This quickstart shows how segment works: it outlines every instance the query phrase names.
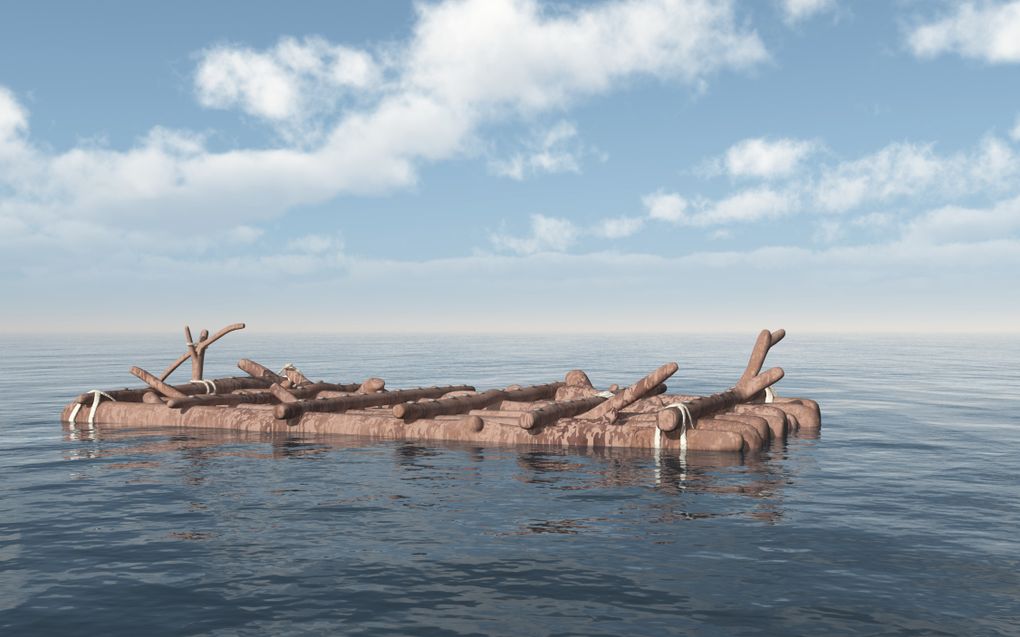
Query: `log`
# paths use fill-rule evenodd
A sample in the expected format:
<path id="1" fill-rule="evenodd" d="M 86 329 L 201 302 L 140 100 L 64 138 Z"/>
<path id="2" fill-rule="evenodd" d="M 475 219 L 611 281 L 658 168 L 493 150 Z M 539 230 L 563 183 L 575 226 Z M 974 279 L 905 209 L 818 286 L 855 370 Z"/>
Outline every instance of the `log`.
<path id="1" fill-rule="evenodd" d="M 780 367 L 772 368 L 765 372 L 759 371 L 773 342 L 772 333 L 764 329 L 758 336 L 747 366 L 737 383 L 728 390 L 708 396 L 700 397 L 682 402 L 694 422 L 701 418 L 718 412 L 727 410 L 738 404 L 747 403 L 783 377 L 784 373 Z M 668 406 L 659 412 L 658 425 L 662 431 L 672 431 L 683 421 L 678 411 Z M 785 331 L 779 329 L 776 333 L 778 339 L 785 337 Z"/>
<path id="2" fill-rule="evenodd" d="M 270 387 L 269 391 L 281 404 L 295 404 L 299 402 L 299 400 L 296 396 L 281 385 L 277 383 L 273 383 Z"/>
<path id="3" fill-rule="evenodd" d="M 661 366 L 611 398 L 599 404 L 587 413 L 581 414 L 578 418 L 592 420 L 607 417 L 610 423 L 615 422 L 618 414 L 621 410 L 645 396 L 671 376 L 679 369 L 677 363 L 673 362 Z"/>
<path id="4" fill-rule="evenodd" d="M 179 391 L 140 367 L 135 366 L 131 368 L 130 372 L 148 385 L 154 390 L 168 398 L 174 398 L 172 397 L 182 398 L 186 396 L 183 392 Z"/>
<path id="5" fill-rule="evenodd" d="M 249 359 L 242 359 L 238 361 L 238 367 L 254 378 L 266 381 L 266 386 L 272 383 L 282 384 L 288 380 L 262 365 Z"/>
<path id="6" fill-rule="evenodd" d="M 216 384 L 217 393 L 225 394 L 235 390 L 252 389 L 268 389 L 269 383 L 248 377 L 225 377 L 211 380 Z M 115 400 L 122 402 L 141 402 L 145 393 L 152 391 L 148 386 L 143 388 L 126 388 L 115 390 L 107 391 Z M 189 383 L 170 385 L 176 390 L 185 395 L 205 395 L 209 389 L 201 383 Z M 75 402 L 88 402 L 93 397 L 91 393 L 80 394 Z"/>
<path id="7" fill-rule="evenodd" d="M 562 418 L 571 418 L 584 413 L 608 401 L 607 397 L 600 396 L 591 397 L 572 400 L 554 402 L 539 408 L 527 411 L 519 417 L 519 427 L 529 430 L 539 428 L 554 423 Z"/>
<path id="8" fill-rule="evenodd" d="M 258 392 L 256 393 L 239 393 L 208 395 L 189 396 L 169 399 L 167 404 L 170 408 L 183 409 L 198 406 L 235 406 L 241 404 L 270 404 L 277 401 L 275 396 L 268 392 Z"/>
<path id="9" fill-rule="evenodd" d="M 395 417 L 403 419 L 406 424 L 422 418 L 430 418 L 440 415 L 461 414 L 504 401 L 533 401 L 543 399 L 555 394 L 556 390 L 563 386 L 563 381 L 510 390 L 493 389 L 475 395 L 441 399 L 428 402 L 406 403 L 394 406 L 393 413 Z"/>
<path id="10" fill-rule="evenodd" d="M 420 388 L 365 394 L 354 394 L 342 397 L 313 400 L 304 400 L 275 406 L 274 414 L 277 419 L 288 420 L 298 417 L 309 412 L 334 412 L 341 413 L 351 409 L 391 405 L 395 403 L 423 398 L 431 398 L 440 396 L 453 391 L 474 391 L 473 387 L 464 385 Z"/>

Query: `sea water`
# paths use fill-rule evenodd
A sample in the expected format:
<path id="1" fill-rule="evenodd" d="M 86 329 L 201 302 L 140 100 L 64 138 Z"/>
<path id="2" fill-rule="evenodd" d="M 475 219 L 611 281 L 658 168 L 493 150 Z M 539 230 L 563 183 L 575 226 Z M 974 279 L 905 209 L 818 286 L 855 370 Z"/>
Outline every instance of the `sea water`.
<path id="1" fill-rule="evenodd" d="M 69 431 L 58 423 L 62 406 L 83 390 L 137 385 L 127 371 L 134 364 L 159 372 L 182 351 L 181 339 L 169 336 L 1 336 L 0 352 L 0 634 L 140 635 L 227 634 L 480 635 L 1018 635 L 1020 627 L 1020 338 L 1004 336 L 861 336 L 792 334 L 771 352 L 768 363 L 786 369 L 778 394 L 815 398 L 821 405 L 824 425 L 818 437 L 794 437 L 757 456 L 710 455 L 469 445 L 174 430 Z M 293 362 L 312 378 L 349 382 L 380 375 L 393 387 L 468 382 L 481 388 L 555 381 L 571 368 L 584 368 L 597 386 L 628 383 L 669 360 L 681 365 L 668 385 L 677 392 L 706 393 L 730 387 L 745 364 L 754 336 L 264 335 L 241 331 L 211 347 L 206 377 L 238 374 L 234 362 L 245 355 L 274 368 Z"/>

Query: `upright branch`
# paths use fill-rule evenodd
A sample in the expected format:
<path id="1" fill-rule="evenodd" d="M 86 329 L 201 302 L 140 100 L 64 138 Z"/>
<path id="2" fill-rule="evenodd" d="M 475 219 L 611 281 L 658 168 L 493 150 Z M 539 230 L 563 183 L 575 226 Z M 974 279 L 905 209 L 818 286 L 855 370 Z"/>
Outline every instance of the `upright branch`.
<path id="1" fill-rule="evenodd" d="M 738 404 L 748 402 L 768 387 L 779 381 L 785 375 L 781 368 L 775 367 L 764 372 L 760 372 L 770 347 L 785 336 L 784 329 L 773 333 L 763 330 L 759 335 L 751 354 L 747 367 L 736 384 L 726 391 L 686 401 L 684 407 L 693 421 L 711 414 L 728 409 Z M 667 408 L 658 412 L 658 427 L 665 431 L 673 431 L 682 421 L 682 414 L 678 410 Z"/>
<path id="2" fill-rule="evenodd" d="M 158 380 L 165 381 L 181 364 L 190 359 L 192 363 L 191 381 L 198 381 L 203 379 L 205 352 L 210 345 L 229 333 L 244 328 L 245 323 L 235 323 L 225 327 L 210 337 L 208 330 L 201 330 L 198 342 L 193 341 L 190 326 L 185 326 L 184 331 L 186 351 L 162 373 Z"/>

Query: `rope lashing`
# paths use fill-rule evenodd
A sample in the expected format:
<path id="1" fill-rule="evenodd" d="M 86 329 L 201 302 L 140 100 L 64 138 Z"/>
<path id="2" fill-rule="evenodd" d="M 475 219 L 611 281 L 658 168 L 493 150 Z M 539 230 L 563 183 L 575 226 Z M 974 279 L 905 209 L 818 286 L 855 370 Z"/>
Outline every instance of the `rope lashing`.
<path id="1" fill-rule="evenodd" d="M 87 420 L 87 424 L 91 427 L 94 423 L 95 416 L 99 403 L 103 397 L 115 402 L 117 400 L 109 394 L 101 390 L 95 389 L 85 393 L 90 393 L 94 396 Z M 74 426 L 76 417 L 84 403 L 76 403 L 67 421 Z"/>
<path id="2" fill-rule="evenodd" d="M 201 383 L 205 389 L 206 395 L 213 394 L 217 394 L 217 389 L 215 383 L 211 380 L 201 379 L 189 381 L 192 383 Z"/>
<path id="3" fill-rule="evenodd" d="M 681 454 L 686 453 L 687 447 L 687 439 L 686 434 L 689 428 L 693 428 L 694 420 L 686 402 L 678 402 L 666 406 L 665 409 L 677 409 L 681 415 L 680 431 L 681 430 L 679 441 Z M 658 449 L 661 443 L 659 437 L 662 433 L 656 426 L 656 448 Z"/>

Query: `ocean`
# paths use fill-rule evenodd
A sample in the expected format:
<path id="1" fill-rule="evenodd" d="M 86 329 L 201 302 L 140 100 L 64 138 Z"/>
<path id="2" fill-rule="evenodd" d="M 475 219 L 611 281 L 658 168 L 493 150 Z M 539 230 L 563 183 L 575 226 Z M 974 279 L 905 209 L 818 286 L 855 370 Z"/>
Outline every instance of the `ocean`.
<path id="1" fill-rule="evenodd" d="M 138 384 L 127 372 L 133 364 L 159 372 L 183 350 L 181 335 L 0 335 L 0 633 L 8 635 L 81 634 L 124 635 L 267 634 L 447 635 L 1020 635 L 1020 337 L 939 335 L 790 335 L 772 350 L 767 364 L 785 368 L 778 394 L 814 398 L 822 407 L 823 427 L 819 435 L 794 437 L 758 455 L 655 455 L 650 452 L 383 442 L 344 437 L 260 436 L 178 429 L 69 431 L 58 422 L 61 406 L 85 390 Z M 708 393 L 728 388 L 742 370 L 756 335 L 264 335 L 249 328 L 210 347 L 206 377 L 238 374 L 236 360 L 248 356 L 275 369 L 292 362 L 312 378 L 351 382 L 381 375 L 391 387 L 468 382 L 480 388 L 558 381 L 568 369 L 584 368 L 597 386 L 629 382 L 673 359 L 681 369 L 668 383 L 673 392 Z"/>

